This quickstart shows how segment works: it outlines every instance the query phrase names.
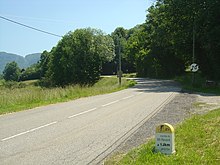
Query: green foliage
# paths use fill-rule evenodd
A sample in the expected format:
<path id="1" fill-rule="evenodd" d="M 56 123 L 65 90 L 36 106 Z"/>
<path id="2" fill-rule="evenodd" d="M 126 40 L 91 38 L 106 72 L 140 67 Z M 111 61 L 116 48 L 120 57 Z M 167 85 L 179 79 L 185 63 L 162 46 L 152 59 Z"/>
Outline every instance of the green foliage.
<path id="1" fill-rule="evenodd" d="M 125 73 L 131 73 L 136 71 L 135 67 L 135 63 L 134 54 L 128 54 L 127 52 L 128 40 L 132 34 L 134 30 L 133 29 L 127 30 L 122 27 L 119 27 L 115 29 L 115 30 L 111 35 L 114 41 L 115 47 L 116 57 L 115 55 L 114 61 L 112 65 L 114 65 L 114 71 L 111 71 L 117 73 L 118 68 L 119 64 L 119 52 L 120 50 L 120 55 L 122 58 L 122 71 Z M 116 69 L 117 67 L 117 71 Z M 108 63 L 107 64 L 108 66 Z"/>
<path id="2" fill-rule="evenodd" d="M 145 46 L 147 42 L 146 38 L 146 34 L 144 30 L 144 24 L 140 25 L 137 25 L 137 26 L 133 28 L 128 31 L 127 43 L 125 53 L 125 59 L 127 63 L 127 66 L 129 66 L 129 73 L 134 72 L 139 72 L 140 70 L 141 62 L 145 62 L 144 61 L 140 60 L 143 53 L 147 51 L 144 46 Z"/>
<path id="3" fill-rule="evenodd" d="M 41 54 L 41 55 L 39 63 L 40 75 L 41 79 L 43 79 L 46 75 L 47 71 L 48 73 L 50 59 L 51 55 L 49 52 L 45 51 Z M 54 47 L 52 50 L 53 52 Z"/>
<path id="4" fill-rule="evenodd" d="M 143 73 L 147 76 L 153 77 L 168 78 L 176 76 L 174 75 L 179 75 L 183 73 L 185 69 L 185 64 L 183 58 L 180 54 L 179 55 L 175 46 L 174 35 L 173 31 L 175 31 L 175 30 L 172 24 L 172 19 L 171 19 L 169 14 L 169 10 L 166 4 L 163 3 L 163 1 L 158 1 L 155 5 L 148 9 L 148 12 L 145 29 L 147 33 L 148 40 L 148 44 L 146 48 L 149 52 L 145 55 L 145 59 L 147 62 L 148 60 L 147 65 L 141 66 L 145 68 Z"/>
<path id="5" fill-rule="evenodd" d="M 94 84 L 100 78 L 102 62 L 111 61 L 114 57 L 114 44 L 110 36 L 104 35 L 101 31 L 93 29 L 87 28 L 89 29 L 79 29 L 73 32 L 70 32 L 64 36 L 62 40 L 58 44 L 57 46 L 53 48 L 49 54 L 44 51 L 41 61 L 42 72 L 44 76 L 44 74 L 46 69 L 46 79 L 52 82 L 52 85 L 64 86 L 70 84 L 81 84 L 79 85 Z M 47 57 L 49 57 L 49 63 L 47 58 Z M 48 71 L 46 68 L 49 66 Z"/>
<path id="6" fill-rule="evenodd" d="M 182 125 L 178 126 L 175 133 L 175 137 L 176 153 L 170 156 L 164 155 L 160 153 L 154 153 L 153 151 L 156 141 L 152 140 L 148 143 L 143 145 L 138 148 L 131 151 L 124 156 L 112 158 L 109 161 L 105 162 L 105 165 L 111 164 L 124 165 L 141 165 L 162 164 L 166 165 L 175 164 L 208 164 L 217 165 L 219 164 L 220 150 L 220 141 L 217 139 L 220 135 L 219 125 L 220 121 L 220 109 L 218 109 L 209 113 L 205 115 L 199 116 L 200 115 L 195 116 L 190 119 L 185 121 Z"/>
<path id="7" fill-rule="evenodd" d="M 7 64 L 6 64 L 5 68 L 3 72 L 3 78 L 7 81 L 19 81 L 20 75 L 21 73 L 20 68 L 19 68 L 17 63 L 16 62 L 12 62 Z"/>
<path id="8" fill-rule="evenodd" d="M 0 114 L 8 113 L 28 109 L 40 106 L 54 103 L 67 101 L 84 97 L 102 94 L 109 93 L 124 89 L 128 87 L 132 86 L 136 83 L 131 80 L 122 79 L 122 84 L 120 87 L 118 84 L 118 79 L 114 77 L 115 78 L 102 78 L 96 83 L 92 86 L 88 86 L 72 85 L 64 87 L 44 88 L 40 86 L 36 86 L 37 81 L 28 81 L 17 83 L 19 82 L 7 82 L 2 85 L 0 84 Z"/>
<path id="9" fill-rule="evenodd" d="M 175 1 L 168 0 L 163 2 L 162 5 L 165 6 L 165 11 L 173 30 L 172 33 L 174 45 L 177 49 L 176 48 L 176 53 L 184 59 L 185 65 L 192 63 L 192 43 L 193 29 L 195 29 L 195 61 L 200 65 L 200 69 L 205 76 L 210 79 L 220 79 L 220 70 L 219 66 L 218 61 L 220 61 L 219 54 L 220 49 L 219 48 L 220 39 L 219 38 L 219 31 L 220 23 L 219 21 L 220 11 L 218 6 L 220 5 L 220 1 L 211 1 L 207 0 L 191 1 L 190 0 L 184 1 L 175 0 Z"/>
<path id="10" fill-rule="evenodd" d="M 219 65 L 220 57 L 219 58 L 220 48 L 219 50 L 220 37 L 219 39 L 220 34 L 218 29 L 220 28 L 220 24 L 219 20 L 220 14 L 219 5 L 220 7 L 220 1 L 201 0 L 195 1 L 189 1 L 191 0 L 183 1 L 178 1 L 176 0 L 172 2 L 170 0 L 168 4 L 170 7 L 170 12 L 173 16 L 172 18 L 174 23 L 173 24 L 176 30 L 175 31 L 179 38 L 181 37 L 185 40 L 184 44 L 180 49 L 182 52 L 187 49 L 188 60 L 191 56 L 192 44 L 192 39 L 193 27 L 195 31 L 195 58 L 196 62 L 200 65 L 200 69 L 204 75 L 210 79 L 214 79 L 216 80 L 220 79 L 220 69 Z"/>
<path id="11" fill-rule="evenodd" d="M 12 90 L 14 89 L 21 88 L 25 88 L 26 86 L 26 84 L 24 83 L 13 81 L 3 81 L 2 83 L 2 87 L 5 88 Z"/>
<path id="12" fill-rule="evenodd" d="M 40 77 L 40 68 L 39 64 L 34 64 L 32 65 L 23 71 L 20 77 L 20 81 L 32 80 L 39 79 Z"/>
<path id="13" fill-rule="evenodd" d="M 123 77 L 130 78 L 136 78 L 137 77 L 136 73 L 129 73 L 127 74 L 123 74 Z"/>
<path id="14" fill-rule="evenodd" d="M 112 34 L 116 47 L 116 53 L 118 48 L 116 40 L 118 35 L 120 39 L 122 59 L 122 67 L 124 72 L 132 67 L 137 71 L 137 75 L 141 76 L 161 78 L 170 78 L 178 75 L 182 75 L 187 67 L 193 62 L 192 58 L 193 46 L 193 28 L 195 35 L 195 62 L 199 64 L 202 74 L 209 79 L 220 80 L 220 67 L 219 63 L 220 59 L 219 52 L 220 54 L 220 36 L 219 31 L 220 25 L 219 21 L 220 13 L 219 7 L 220 5 L 220 1 L 201 0 L 197 1 L 185 0 L 157 0 L 148 10 L 147 18 L 145 23 L 128 30 L 121 28 L 117 28 Z"/>

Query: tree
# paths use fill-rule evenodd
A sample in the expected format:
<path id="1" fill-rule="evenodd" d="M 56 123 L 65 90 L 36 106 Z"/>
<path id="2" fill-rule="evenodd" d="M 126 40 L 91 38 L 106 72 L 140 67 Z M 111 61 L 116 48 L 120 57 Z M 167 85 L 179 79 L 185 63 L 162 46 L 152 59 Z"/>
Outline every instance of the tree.
<path id="1" fill-rule="evenodd" d="M 177 56 L 184 60 L 185 65 L 187 66 L 193 62 L 192 52 L 193 48 L 192 40 L 194 32 L 195 40 L 195 55 L 194 62 L 200 65 L 200 70 L 204 76 L 210 79 L 220 80 L 220 68 L 219 64 L 220 58 L 219 54 L 220 52 L 220 32 L 219 34 L 220 23 L 219 19 L 220 15 L 220 9 L 219 11 L 220 1 L 218 0 L 212 0 L 214 1 L 206 0 L 169 0 L 160 0 L 160 7 L 165 6 L 166 17 L 170 25 L 171 29 L 171 33 L 174 48 L 175 48 L 173 52 L 177 54 Z"/>
<path id="2" fill-rule="evenodd" d="M 39 68 L 40 66 L 39 70 L 40 68 L 40 78 L 41 78 L 45 77 L 47 72 L 49 68 L 49 64 L 51 55 L 50 52 L 44 51 L 41 55 L 39 63 Z M 52 50 L 53 52 L 54 47 Z"/>
<path id="3" fill-rule="evenodd" d="M 49 68 L 46 74 L 47 78 L 51 80 L 54 85 L 64 86 L 70 84 L 78 84 L 83 85 L 92 84 L 96 82 L 100 77 L 101 71 L 101 67 L 103 62 L 112 60 L 115 56 L 114 51 L 114 45 L 113 41 L 110 36 L 106 35 L 101 31 L 94 29 L 88 28 L 86 29 L 78 29 L 65 35 L 55 48 L 54 47 L 50 53 L 50 57 Z"/>
<path id="4" fill-rule="evenodd" d="M 20 76 L 21 72 L 20 68 L 19 68 L 17 63 L 13 61 L 14 62 L 8 63 L 7 63 L 3 72 L 3 78 L 7 81 L 19 81 Z"/>
<path id="5" fill-rule="evenodd" d="M 136 71 L 134 63 L 134 60 L 133 55 L 129 54 L 127 54 L 127 43 L 129 38 L 130 38 L 134 31 L 134 29 L 127 30 L 122 27 L 117 27 L 111 35 L 114 41 L 115 47 L 116 56 L 115 56 L 113 64 L 115 65 L 114 68 L 117 68 L 118 71 L 119 61 L 119 52 L 120 52 L 122 67 L 121 65 L 123 73 L 131 73 Z M 116 72 L 116 70 L 113 71 Z"/>
<path id="6" fill-rule="evenodd" d="M 219 29 L 219 23 L 218 18 L 220 13 L 217 6 L 219 6 L 219 1 L 197 0 L 199 1 L 185 0 L 158 0 L 155 4 L 148 9 L 145 30 L 146 44 L 142 44 L 144 49 L 142 49 L 149 53 L 144 53 L 136 57 L 141 57 L 138 61 L 139 63 L 137 71 L 143 75 L 157 77 L 172 77 L 183 74 L 186 68 L 193 62 L 192 58 L 193 42 L 193 28 L 196 42 L 195 47 L 195 62 L 199 64 L 202 72 L 207 77 L 219 77 L 220 68 L 216 61 L 219 61 L 219 48 L 218 44 L 219 38 L 213 36 L 219 36 L 219 32 L 215 29 Z"/>
<path id="7" fill-rule="evenodd" d="M 32 80 L 40 79 L 40 67 L 39 62 L 38 64 L 34 64 L 24 70 L 21 74 L 20 79 L 21 81 Z"/>
<path id="8" fill-rule="evenodd" d="M 147 37 L 147 33 L 145 29 L 146 24 L 140 24 L 142 25 L 138 25 L 128 31 L 128 36 L 125 52 L 125 58 L 127 62 L 127 65 L 130 71 L 133 72 L 137 72 L 139 76 L 145 75 L 144 74 L 144 72 L 143 72 L 145 64 L 145 56 L 149 55 L 148 54 L 147 46 L 148 42 Z"/>

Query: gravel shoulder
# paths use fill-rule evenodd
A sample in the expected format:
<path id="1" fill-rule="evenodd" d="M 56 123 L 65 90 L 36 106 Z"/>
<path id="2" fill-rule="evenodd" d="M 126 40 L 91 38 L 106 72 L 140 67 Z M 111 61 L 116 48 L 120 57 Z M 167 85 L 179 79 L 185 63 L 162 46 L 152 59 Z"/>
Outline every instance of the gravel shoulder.
<path id="1" fill-rule="evenodd" d="M 155 130 L 156 126 L 162 123 L 169 123 L 175 127 L 178 124 L 195 114 L 203 114 L 208 112 L 208 111 L 220 108 L 220 96 L 210 95 L 212 94 L 191 93 L 182 92 L 178 94 L 177 94 L 175 98 L 167 104 L 155 115 L 148 120 L 125 141 L 119 146 L 118 146 L 116 150 L 108 156 L 108 158 L 114 155 L 118 155 L 118 156 L 122 155 L 126 153 L 130 150 L 142 144 L 147 142 L 149 139 L 153 138 L 155 134 Z"/>

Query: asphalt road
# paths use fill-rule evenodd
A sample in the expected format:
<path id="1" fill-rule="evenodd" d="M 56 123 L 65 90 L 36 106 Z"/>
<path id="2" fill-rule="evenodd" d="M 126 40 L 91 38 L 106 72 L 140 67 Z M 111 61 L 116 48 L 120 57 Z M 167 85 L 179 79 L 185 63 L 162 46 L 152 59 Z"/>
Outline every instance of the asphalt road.
<path id="1" fill-rule="evenodd" d="M 110 153 L 142 125 L 145 121 L 151 117 L 173 98 L 180 89 L 172 81 L 162 81 L 156 80 L 138 79 L 139 84 L 132 88 L 110 94 L 102 95 L 80 99 L 73 101 L 41 107 L 26 111 L 4 115 L 0 116 L 0 164 L 17 165 L 35 165 L 65 164 L 76 165 L 95 164 L 99 163 Z"/>

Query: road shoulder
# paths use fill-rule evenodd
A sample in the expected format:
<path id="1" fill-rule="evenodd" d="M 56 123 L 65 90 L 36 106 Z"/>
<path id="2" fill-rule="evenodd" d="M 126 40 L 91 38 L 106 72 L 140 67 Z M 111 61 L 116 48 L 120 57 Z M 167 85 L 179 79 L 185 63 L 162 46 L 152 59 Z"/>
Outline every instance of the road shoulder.
<path id="1" fill-rule="evenodd" d="M 180 123 L 187 118 L 188 118 L 195 114 L 201 114 L 205 113 L 209 111 L 220 107 L 220 96 L 216 96 L 212 95 L 197 93 L 194 94 L 190 93 L 186 93 L 182 92 L 184 93 L 179 93 L 174 99 L 167 104 L 155 115 L 148 120 L 131 136 L 125 141 L 112 153 L 108 157 L 108 158 L 114 155 L 119 155 L 117 156 L 123 155 L 129 151 L 130 150 L 137 147 L 142 144 L 145 143 L 154 136 L 156 126 L 162 123 L 169 123 L 175 126 L 176 125 Z"/>

